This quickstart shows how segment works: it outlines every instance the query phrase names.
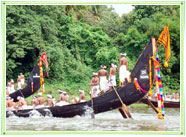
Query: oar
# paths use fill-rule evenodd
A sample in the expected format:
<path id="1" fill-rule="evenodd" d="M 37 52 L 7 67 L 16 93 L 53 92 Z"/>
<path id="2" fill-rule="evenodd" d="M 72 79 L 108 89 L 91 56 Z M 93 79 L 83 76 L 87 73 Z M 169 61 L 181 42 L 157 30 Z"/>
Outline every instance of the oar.
<path id="1" fill-rule="evenodd" d="M 91 118 L 94 119 L 95 119 L 94 108 L 93 107 L 93 103 L 92 92 L 91 95 L 91 105 L 93 112 L 91 114 Z"/>
<path id="2" fill-rule="evenodd" d="M 154 111 L 158 114 L 158 110 L 156 108 L 151 102 L 148 98 L 149 97 L 146 97 L 144 98 L 147 103 L 152 107 Z"/>
<path id="3" fill-rule="evenodd" d="M 120 101 L 122 105 L 122 110 L 126 113 L 129 118 L 133 118 L 132 117 L 130 113 L 128 110 L 127 106 L 126 106 L 120 97 L 114 86 L 113 87 L 113 88 Z"/>

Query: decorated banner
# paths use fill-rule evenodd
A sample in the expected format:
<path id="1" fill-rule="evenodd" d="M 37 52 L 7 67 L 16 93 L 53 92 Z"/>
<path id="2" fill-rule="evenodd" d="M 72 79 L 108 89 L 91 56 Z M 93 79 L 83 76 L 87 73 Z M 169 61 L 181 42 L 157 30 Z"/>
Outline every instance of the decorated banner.
<path id="1" fill-rule="evenodd" d="M 164 109 L 163 95 L 163 91 L 161 78 L 160 73 L 160 68 L 158 64 L 155 68 L 156 70 L 156 87 L 155 89 L 157 93 L 158 103 L 158 113 L 159 111 L 158 116 L 159 119 L 164 119 L 165 114 Z M 157 48 L 156 49 L 156 61 L 160 62 L 159 61 L 159 57 Z M 155 46 L 157 47 L 157 45 Z"/>
<path id="2" fill-rule="evenodd" d="M 167 24 L 162 32 L 159 37 L 157 41 L 158 44 L 158 42 L 163 44 L 165 48 L 165 60 L 164 67 L 168 67 L 168 62 L 170 58 L 171 54 L 170 45 L 170 35 L 169 31 L 168 24 Z"/>

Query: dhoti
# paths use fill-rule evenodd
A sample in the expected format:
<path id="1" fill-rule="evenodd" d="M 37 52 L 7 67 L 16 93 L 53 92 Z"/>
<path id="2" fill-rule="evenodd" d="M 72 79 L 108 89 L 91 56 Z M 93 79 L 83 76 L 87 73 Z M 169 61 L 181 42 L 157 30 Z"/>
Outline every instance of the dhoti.
<path id="1" fill-rule="evenodd" d="M 24 85 L 24 79 L 21 79 L 21 85 Z"/>
<path id="2" fill-rule="evenodd" d="M 123 83 L 125 80 L 125 78 L 129 79 L 129 74 L 131 74 L 127 71 L 126 66 L 127 65 L 122 65 L 121 67 L 120 65 L 119 74 L 119 78 L 121 83 Z"/>
<path id="3" fill-rule="evenodd" d="M 100 92 L 98 84 L 97 86 L 92 86 L 91 93 L 92 95 L 93 93 L 95 97 L 98 96 L 98 95 Z M 93 90 L 96 89 L 96 91 Z"/>
<path id="4" fill-rule="evenodd" d="M 116 76 L 115 75 L 111 75 L 109 79 L 110 81 L 109 80 L 109 84 L 107 85 L 112 86 L 116 86 Z M 110 79 L 111 79 L 112 80 L 110 80 Z"/>
<path id="5" fill-rule="evenodd" d="M 17 85 L 17 90 L 21 89 L 21 82 L 18 82 Z"/>
<path id="6" fill-rule="evenodd" d="M 107 91 L 109 89 L 108 86 L 108 81 L 106 77 L 107 76 L 100 76 L 100 87 L 101 91 Z"/>
<path id="7" fill-rule="evenodd" d="M 56 102 L 55 106 L 62 106 L 70 104 L 69 103 L 65 101 L 61 101 L 57 103 Z"/>

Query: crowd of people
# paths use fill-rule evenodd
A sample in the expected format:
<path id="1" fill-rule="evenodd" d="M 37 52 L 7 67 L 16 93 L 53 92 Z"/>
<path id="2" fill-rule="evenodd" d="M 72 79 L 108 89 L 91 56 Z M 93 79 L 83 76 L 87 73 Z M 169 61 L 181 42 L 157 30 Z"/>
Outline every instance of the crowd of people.
<path id="1" fill-rule="evenodd" d="M 178 102 L 180 101 L 180 96 L 178 92 L 174 93 L 167 93 L 163 96 L 163 100 L 165 101 Z M 156 92 L 150 96 L 149 95 L 149 99 L 156 101 L 158 101 L 157 93 Z"/>

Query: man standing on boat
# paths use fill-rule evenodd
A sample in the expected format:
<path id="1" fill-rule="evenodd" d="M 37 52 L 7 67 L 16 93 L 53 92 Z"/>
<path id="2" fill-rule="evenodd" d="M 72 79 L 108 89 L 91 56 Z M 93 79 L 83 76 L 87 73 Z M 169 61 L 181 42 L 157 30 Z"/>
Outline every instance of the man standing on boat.
<path id="1" fill-rule="evenodd" d="M 111 63 L 111 65 L 109 77 L 109 90 L 112 90 L 113 86 L 115 87 L 116 85 L 116 70 L 117 66 L 113 63 Z"/>
<path id="2" fill-rule="evenodd" d="M 126 53 L 122 53 L 119 55 L 121 55 L 119 67 L 118 71 L 119 69 L 119 77 L 121 84 L 121 86 L 124 86 L 125 84 L 125 80 L 128 76 L 128 72 L 127 74 L 128 68 L 128 62 L 126 58 L 124 57 L 126 57 Z"/>
<path id="3" fill-rule="evenodd" d="M 94 97 L 98 96 L 99 92 L 100 94 L 99 86 L 99 82 L 98 73 L 95 73 L 94 71 L 93 76 L 89 85 L 91 86 L 91 96 Z"/>
<path id="4" fill-rule="evenodd" d="M 10 82 L 11 86 L 11 93 L 15 92 L 15 84 L 13 79 L 12 78 Z"/>
<path id="5" fill-rule="evenodd" d="M 17 81 L 17 90 L 21 89 L 21 80 L 20 76 L 18 76 Z"/>
<path id="6" fill-rule="evenodd" d="M 24 88 L 25 78 L 23 74 L 21 72 L 20 74 L 21 84 L 22 90 Z"/>
<path id="7" fill-rule="evenodd" d="M 99 66 L 102 68 L 98 71 L 98 76 L 100 80 L 100 84 L 101 94 L 102 94 L 108 90 L 108 79 L 107 81 L 108 74 L 106 70 L 105 71 L 106 66 L 104 65 Z"/>

